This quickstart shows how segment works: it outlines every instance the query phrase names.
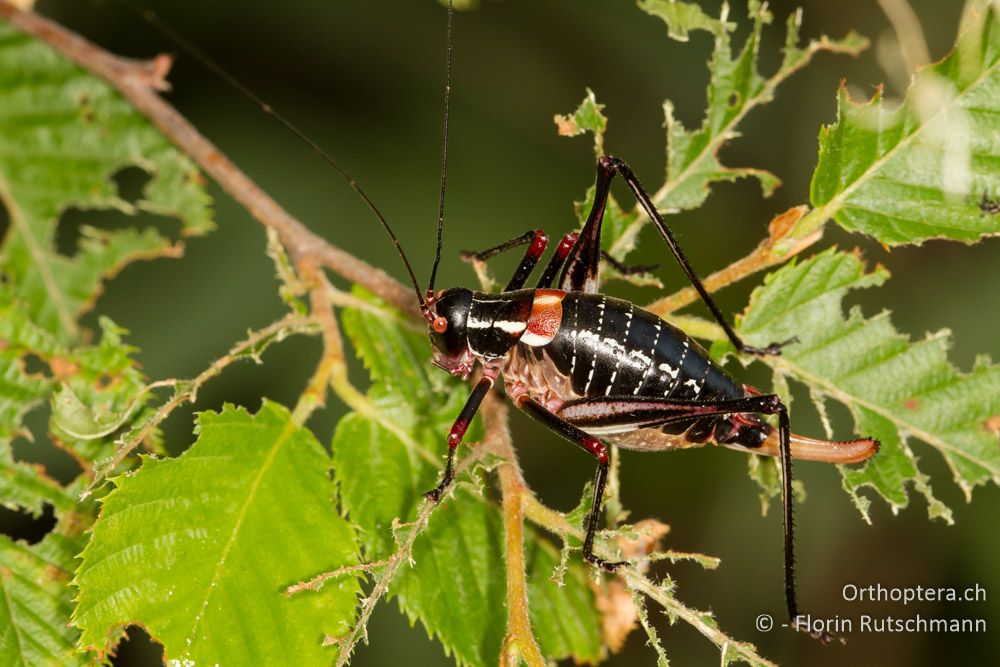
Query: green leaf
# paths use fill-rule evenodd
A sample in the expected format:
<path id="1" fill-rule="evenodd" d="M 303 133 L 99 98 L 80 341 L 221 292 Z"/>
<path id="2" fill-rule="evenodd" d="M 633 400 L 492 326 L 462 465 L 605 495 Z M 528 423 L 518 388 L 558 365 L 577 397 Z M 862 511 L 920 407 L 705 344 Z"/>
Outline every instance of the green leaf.
<path id="1" fill-rule="evenodd" d="M 747 7 L 753 24 L 750 33 L 738 52 L 734 55 L 730 36 L 736 25 L 728 22 L 728 7 L 724 5 L 718 21 L 706 26 L 701 18 L 693 23 L 677 18 L 672 24 L 672 37 L 683 26 L 704 28 L 714 35 L 715 44 L 709 65 L 710 75 L 705 116 L 700 128 L 688 131 L 674 116 L 672 103 L 668 100 L 663 104 L 667 142 L 665 182 L 650 195 L 657 206 L 667 210 L 687 210 L 702 206 L 713 183 L 751 177 L 759 181 L 766 197 L 781 183 L 776 176 L 767 171 L 750 167 L 729 167 L 722 164 L 717 155 L 723 146 L 738 135 L 738 126 L 751 110 L 773 100 L 777 87 L 794 73 L 808 64 L 816 53 L 825 51 L 855 55 L 867 46 L 867 41 L 852 32 L 841 40 L 831 40 L 825 36 L 798 47 L 801 12 L 792 13 L 787 22 L 784 59 L 780 68 L 767 79 L 757 71 L 757 59 L 763 27 L 773 19 L 765 4 L 752 0 Z M 634 213 L 634 220 L 618 235 L 610 239 L 609 252 L 620 260 L 634 248 L 638 233 L 648 218 Z M 664 13 L 690 12 L 694 17 L 701 11 L 687 3 L 643 0 L 638 5 L 650 14 L 666 20 Z"/>
<path id="2" fill-rule="evenodd" d="M 0 639 L 0 664 L 12 666 L 79 665 L 92 664 L 92 656 L 76 653 L 77 630 L 68 626 L 72 604 L 69 581 L 75 566 L 74 559 L 81 546 L 80 541 L 52 533 L 40 542 L 30 546 L 20 541 L 14 541 L 5 535 L 0 535 Z"/>
<path id="3" fill-rule="evenodd" d="M 412 553 L 414 567 L 398 576 L 390 589 L 411 621 L 421 619 L 430 635 L 438 637 L 448 652 L 454 653 L 458 664 L 477 665 L 497 660 L 506 625 L 502 529 L 498 512 L 463 485 L 437 509 L 424 533 L 415 542 Z M 393 530 L 394 521 L 412 522 L 423 493 L 435 486 L 440 470 L 416 454 L 404 441 L 372 420 L 355 413 L 344 417 L 337 427 L 333 442 L 334 467 L 342 504 L 351 519 L 358 526 L 368 561 L 385 558 L 396 552 Z M 442 448 L 435 445 L 447 431 L 447 415 L 438 415 L 438 430 L 414 414 L 403 400 L 387 397 L 377 402 L 377 411 L 417 438 L 419 445 L 440 456 Z"/>
<path id="4" fill-rule="evenodd" d="M 851 408 L 858 433 L 882 439 L 882 451 L 859 469 L 843 469 L 845 486 L 853 496 L 860 486 L 869 486 L 896 508 L 906 506 L 908 480 L 927 496 L 932 516 L 948 517 L 947 510 L 933 497 L 906 440 L 913 436 L 939 449 L 968 497 L 975 485 L 1000 481 L 1000 448 L 996 431 L 989 428 L 1000 412 L 1000 367 L 980 358 L 970 373 L 961 373 L 947 360 L 948 331 L 941 331 L 914 343 L 894 329 L 886 312 L 866 319 L 856 307 L 844 316 L 841 302 L 850 290 L 881 284 L 889 274 L 881 267 L 867 273 L 859 256 L 830 249 L 799 264 L 792 263 L 767 277 L 764 285 L 753 292 L 748 310 L 740 322 L 740 332 L 750 345 L 761 345 L 798 336 L 799 342 L 785 348 L 781 356 L 762 359 L 776 370 L 804 382 L 813 391 L 836 400 Z"/>
<path id="5" fill-rule="evenodd" d="M 424 493 L 437 483 L 446 446 L 445 435 L 469 391 L 463 382 L 449 381 L 447 395 L 435 389 L 423 369 L 429 366 L 427 336 L 404 328 L 398 318 L 360 310 L 344 310 L 344 326 L 376 381 L 369 394 L 369 410 L 348 414 L 338 423 L 332 445 L 335 475 L 342 505 L 356 526 L 368 561 L 383 559 L 398 551 L 394 526 L 415 520 Z M 413 567 L 400 573 L 389 589 L 411 621 L 419 620 L 462 665 L 488 664 L 497 661 L 506 626 L 503 531 L 500 509 L 465 483 L 469 477 L 460 477 L 455 492 L 437 508 L 424 532 L 415 541 L 412 552 Z M 559 560 L 555 550 L 533 531 L 526 531 L 526 551 L 532 621 L 545 656 L 596 662 L 600 655 L 600 623 L 582 565 L 573 563 L 561 590 L 548 580 Z M 482 433 L 476 420 L 465 439 L 474 443 Z M 384 383 L 395 382 L 392 391 Z"/>
<path id="6" fill-rule="evenodd" d="M 595 606 L 596 602 L 588 579 L 589 571 L 578 562 L 569 562 L 560 584 L 553 580 L 553 574 L 560 565 L 560 554 L 555 548 L 534 531 L 527 531 L 525 548 L 531 622 L 542 652 L 546 657 L 559 659 L 572 657 L 578 662 L 598 663 L 602 656 L 601 620 Z"/>
<path id="7" fill-rule="evenodd" d="M 346 578 L 318 593 L 282 597 L 285 587 L 328 569 L 357 563 L 354 530 L 335 511 L 328 477 L 329 457 L 309 431 L 294 424 L 287 409 L 266 400 L 256 416 L 228 405 L 220 414 L 207 412 L 199 414 L 199 439 L 177 460 L 146 459 L 137 473 L 115 479 L 117 488 L 106 497 L 75 581 L 80 590 L 72 622 L 83 631 L 79 644 L 106 656 L 120 627 L 140 623 L 164 646 L 165 659 L 185 664 L 325 664 L 335 657 L 334 649 L 321 647 L 324 636 L 344 634 L 353 622 L 359 587 L 355 578 Z"/>
<path id="8" fill-rule="evenodd" d="M 724 20 L 711 19 L 697 4 L 673 0 L 639 0 L 637 4 L 640 9 L 653 16 L 660 18 L 667 24 L 669 37 L 679 41 L 687 41 L 689 37 L 689 32 L 695 30 L 704 30 L 717 35 L 728 29 L 724 24 Z"/>
<path id="9" fill-rule="evenodd" d="M 709 66 L 711 77 L 708 89 L 706 116 L 700 129 L 688 132 L 674 116 L 672 102 L 663 103 L 668 146 L 666 183 L 673 184 L 653 200 L 663 208 L 690 209 L 700 206 L 706 200 L 711 183 L 755 176 L 760 182 L 765 196 L 769 196 L 780 183 L 779 179 L 768 171 L 750 168 L 729 168 L 722 165 L 717 156 L 718 151 L 729 138 L 729 134 L 750 107 L 770 101 L 773 97 L 773 89 L 768 89 L 767 82 L 755 69 L 763 26 L 772 20 L 770 13 L 758 3 L 750 3 L 750 14 L 753 24 L 750 34 L 737 55 L 733 57 L 729 33 L 735 27 L 730 25 L 716 33 L 715 46 Z"/>
<path id="10" fill-rule="evenodd" d="M 821 130 L 819 159 L 811 184 L 811 202 L 849 230 L 863 232 L 888 245 L 917 244 L 936 237 L 973 243 L 984 235 L 1000 234 L 1000 208 L 995 204 L 1000 195 L 1000 176 L 997 169 L 1000 147 L 993 139 L 1000 130 L 1000 64 L 1000 24 L 988 1 L 976 1 L 962 26 L 954 51 L 942 61 L 918 71 L 904 101 L 897 107 L 884 101 L 881 89 L 866 103 L 854 104 L 843 87 L 838 93 L 838 122 Z"/>
<path id="11" fill-rule="evenodd" d="M 54 245 L 58 218 L 70 207 L 85 210 L 115 210 L 131 214 L 140 210 L 181 219 L 181 235 L 203 234 L 211 228 L 209 201 L 198 170 L 107 84 L 56 54 L 50 47 L 20 33 L 4 22 L 0 22 L 0 198 L 12 222 L 0 250 L 0 267 L 17 299 L 28 309 L 29 319 L 64 343 L 78 339 L 77 318 L 94 304 L 103 280 L 134 259 L 178 254 L 181 248 L 152 228 L 108 231 L 81 225 L 79 248 L 72 257 L 61 254 Z M 140 201 L 133 205 L 119 197 L 111 177 L 125 166 L 136 166 L 151 174 Z"/>
<path id="12" fill-rule="evenodd" d="M 411 328 L 402 315 L 387 306 L 361 287 L 355 286 L 353 290 L 354 295 L 369 301 L 382 310 L 383 316 L 376 316 L 371 312 L 364 312 L 354 309 L 345 309 L 342 314 L 343 327 L 374 381 L 381 383 L 388 391 L 406 396 L 416 405 L 429 407 L 439 398 L 428 372 L 433 369 L 428 362 L 429 342 L 424 329 Z M 438 372 L 439 379 L 446 377 Z"/>
<path id="13" fill-rule="evenodd" d="M 76 499 L 72 493 L 46 474 L 44 466 L 14 460 L 7 445 L 3 445 L 0 449 L 0 504 L 10 509 L 24 511 L 36 517 L 41 516 L 45 504 L 51 504 L 58 515 L 74 507 Z"/>
<path id="14" fill-rule="evenodd" d="M 51 368 L 53 361 L 63 359 L 68 351 L 55 340 L 53 336 L 31 322 L 22 304 L 16 302 L 6 286 L 0 285 L 0 375 L 0 442 L 7 441 L 20 431 L 23 417 L 30 409 L 44 400 L 52 390 Z"/>
<path id="15" fill-rule="evenodd" d="M 13 297 L 5 285 L 0 290 L 0 386 L 0 502 L 9 507 L 23 509 L 37 514 L 45 503 L 50 503 L 60 512 L 76 505 L 70 493 L 46 475 L 42 467 L 15 461 L 9 445 L 15 436 L 24 433 L 23 418 L 28 411 L 47 400 L 52 400 L 51 435 L 54 443 L 66 449 L 84 464 L 111 453 L 113 437 L 109 426 L 121 425 L 138 416 L 138 411 L 146 402 L 141 392 L 145 382 L 130 356 L 135 350 L 122 342 L 123 331 L 105 318 L 101 318 L 102 337 L 97 345 L 71 349 L 29 319 L 27 309 Z M 82 431 L 103 423 L 104 431 L 71 435 L 64 428 L 68 423 Z"/>
<path id="16" fill-rule="evenodd" d="M 859 489 L 869 486 L 884 497 L 894 512 L 909 505 L 906 482 L 912 480 L 916 489 L 924 495 L 928 503 L 929 518 L 941 518 L 951 525 L 953 521 L 950 509 L 934 497 L 930 487 L 928 477 L 918 470 L 916 459 L 890 420 L 867 408 L 858 408 L 855 413 L 857 430 L 880 440 L 881 445 L 879 455 L 862 468 L 846 468 L 842 469 L 844 488 L 850 495 L 864 518 L 871 523 L 868 511 L 870 503 L 868 499 L 858 494 Z"/>
<path id="17" fill-rule="evenodd" d="M 599 157 L 603 154 L 603 143 L 604 133 L 607 128 L 607 119 L 603 113 L 604 105 L 597 103 L 595 95 L 591 89 L 587 88 L 585 97 L 575 112 L 567 115 L 556 114 L 553 118 L 556 125 L 559 136 L 573 137 L 589 132 L 593 133 L 594 137 L 595 154 Z"/>

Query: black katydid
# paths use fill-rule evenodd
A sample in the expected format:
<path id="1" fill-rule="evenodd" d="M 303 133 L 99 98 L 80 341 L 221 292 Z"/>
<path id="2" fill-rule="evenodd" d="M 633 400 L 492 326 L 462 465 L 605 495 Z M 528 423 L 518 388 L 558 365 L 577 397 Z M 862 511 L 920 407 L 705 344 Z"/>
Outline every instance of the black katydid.
<path id="1" fill-rule="evenodd" d="M 756 355 L 777 354 L 795 339 L 755 349 L 744 344 L 711 298 L 639 180 L 623 160 L 606 155 L 598 159 L 595 200 L 582 231 L 564 235 L 533 289 L 524 287 L 547 247 L 548 237 L 538 229 L 479 254 L 480 259 L 525 244 L 529 247 L 501 293 L 488 293 L 462 288 L 434 291 L 443 242 L 451 80 L 453 12 L 449 2 L 446 77 L 436 255 L 427 289 L 421 288 L 405 252 L 381 211 L 341 165 L 298 129 L 150 11 L 141 11 L 144 17 L 277 120 L 328 162 L 366 203 L 390 237 L 404 263 L 432 343 L 435 366 L 467 379 L 478 366 L 482 373 L 447 435 L 449 447 L 446 468 L 439 484 L 425 495 L 437 502 L 453 480 L 455 452 L 482 401 L 501 378 L 509 400 L 542 425 L 590 453 L 597 461 L 593 500 L 584 527 L 583 558 L 606 571 L 615 571 L 625 563 L 607 561 L 594 554 L 594 543 L 608 471 L 607 444 L 635 450 L 658 451 L 712 443 L 749 452 L 779 457 L 782 473 L 786 605 L 794 626 L 799 615 L 794 581 L 791 467 L 792 458 L 839 463 L 863 462 L 878 451 L 878 441 L 868 439 L 840 442 L 813 439 L 791 434 L 787 410 L 780 398 L 736 381 L 684 332 L 631 303 L 599 293 L 601 227 L 613 177 L 620 174 L 737 352 Z M 777 428 L 762 419 L 761 415 L 777 415 Z"/>

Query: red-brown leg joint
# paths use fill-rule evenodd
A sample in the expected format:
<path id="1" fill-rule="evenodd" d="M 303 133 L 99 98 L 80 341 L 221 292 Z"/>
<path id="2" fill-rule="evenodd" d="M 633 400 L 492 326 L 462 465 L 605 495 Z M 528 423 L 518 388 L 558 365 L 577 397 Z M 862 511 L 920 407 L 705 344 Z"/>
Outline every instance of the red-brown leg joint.
<path id="1" fill-rule="evenodd" d="M 574 232 L 564 236 L 556 250 L 556 256 L 560 259 L 565 259 L 572 248 L 575 245 L 578 238 L 578 233 Z"/>
<path id="2" fill-rule="evenodd" d="M 461 442 L 469 426 L 469 421 L 464 419 L 459 419 L 454 422 L 448 436 L 448 444 L 451 449 L 455 449 Z"/>
<path id="3" fill-rule="evenodd" d="M 608 457 L 606 448 L 604 444 L 594 437 L 588 436 L 581 444 L 598 459 L 599 463 L 604 464 L 608 462 Z"/>
<path id="4" fill-rule="evenodd" d="M 527 253 L 532 259 L 537 260 L 542 256 L 548 243 L 548 237 L 543 230 L 536 230 L 534 237 Z"/>

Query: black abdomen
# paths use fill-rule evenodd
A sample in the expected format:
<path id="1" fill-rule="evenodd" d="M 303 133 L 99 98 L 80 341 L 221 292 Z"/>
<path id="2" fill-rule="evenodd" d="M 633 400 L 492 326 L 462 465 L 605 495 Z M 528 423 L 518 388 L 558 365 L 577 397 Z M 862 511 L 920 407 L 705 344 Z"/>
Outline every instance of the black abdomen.
<path id="1" fill-rule="evenodd" d="M 665 397 L 681 400 L 706 400 L 744 397 L 743 388 L 722 369 L 711 361 L 706 351 L 683 332 L 650 313 L 622 300 L 598 294 L 569 292 L 562 301 L 562 321 L 555 338 L 542 349 L 559 371 L 570 378 L 573 390 L 582 397 L 615 396 Z"/>

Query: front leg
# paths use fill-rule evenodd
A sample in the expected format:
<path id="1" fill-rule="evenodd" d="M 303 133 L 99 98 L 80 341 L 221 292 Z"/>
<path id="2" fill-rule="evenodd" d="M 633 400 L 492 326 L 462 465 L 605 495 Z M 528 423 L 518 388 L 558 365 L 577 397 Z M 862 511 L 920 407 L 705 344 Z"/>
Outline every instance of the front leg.
<path id="1" fill-rule="evenodd" d="M 494 384 L 494 378 L 484 374 L 471 393 L 459 415 L 453 423 L 448 436 L 448 443 L 449 447 L 445 471 L 438 486 L 424 494 L 425 497 L 435 502 L 439 501 L 445 491 L 454 479 L 454 464 L 456 449 L 461 442 L 472 420 L 485 397 Z"/>
<path id="2" fill-rule="evenodd" d="M 557 434 L 576 444 L 597 458 L 598 465 L 595 475 L 595 486 L 591 509 L 585 521 L 585 537 L 583 547 L 583 556 L 586 561 L 612 573 L 627 562 L 617 562 L 607 561 L 593 554 L 593 546 L 609 469 L 607 450 L 602 442 L 552 413 L 539 403 L 525 395 L 517 398 L 516 405 L 533 418 Z"/>

